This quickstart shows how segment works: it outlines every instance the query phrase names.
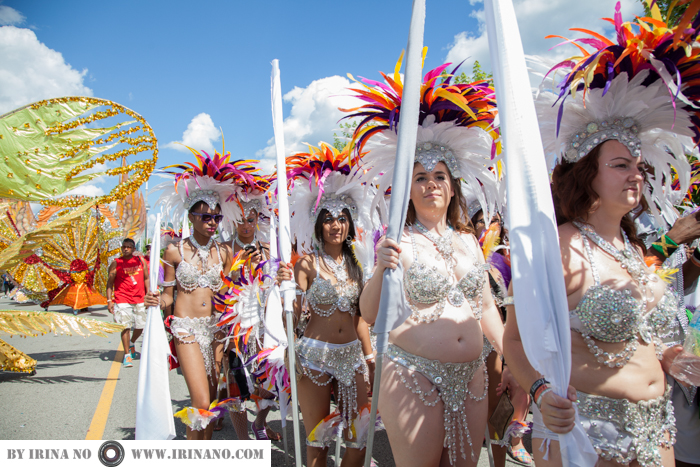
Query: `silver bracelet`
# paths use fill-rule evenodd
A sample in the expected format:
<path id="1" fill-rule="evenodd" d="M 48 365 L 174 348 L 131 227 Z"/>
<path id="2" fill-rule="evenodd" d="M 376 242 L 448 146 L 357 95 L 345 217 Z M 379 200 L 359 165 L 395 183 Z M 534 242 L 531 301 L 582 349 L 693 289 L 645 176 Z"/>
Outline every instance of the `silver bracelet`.
<path id="1" fill-rule="evenodd" d="M 504 298 L 502 302 L 502 306 L 514 305 L 514 297 L 512 296 L 508 296 Z"/>
<path id="2" fill-rule="evenodd" d="M 547 388 L 542 391 L 539 395 L 537 399 L 536 404 L 539 410 L 541 410 L 542 399 L 543 399 L 544 394 L 545 394 L 553 390 L 552 388 L 548 386 Z"/>
<path id="3" fill-rule="evenodd" d="M 371 361 L 375 359 L 375 358 L 374 354 L 367 354 L 369 355 L 364 355 L 364 359 L 367 361 Z"/>

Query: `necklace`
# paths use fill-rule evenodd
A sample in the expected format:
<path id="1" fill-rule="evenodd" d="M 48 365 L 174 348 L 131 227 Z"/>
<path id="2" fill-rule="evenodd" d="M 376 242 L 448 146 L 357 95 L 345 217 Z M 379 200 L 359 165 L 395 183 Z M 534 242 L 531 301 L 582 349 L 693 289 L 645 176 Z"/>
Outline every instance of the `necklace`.
<path id="1" fill-rule="evenodd" d="M 254 233 L 253 239 L 250 243 L 246 244 L 247 243 L 243 243 L 239 238 L 237 233 L 234 238 L 235 244 L 242 248 L 240 249 L 245 249 L 250 246 L 254 246 L 254 245 L 257 240 L 256 236 Z"/>
<path id="2" fill-rule="evenodd" d="M 213 237 L 210 237 L 209 240 L 205 246 L 200 245 L 195 238 L 193 234 L 189 238 L 190 243 L 197 249 L 197 254 L 201 260 L 202 270 L 203 271 L 205 270 L 208 263 L 208 260 L 211 247 L 214 241 Z"/>
<path id="3" fill-rule="evenodd" d="M 453 237 L 453 229 L 448 225 L 445 236 L 439 236 L 429 231 L 420 221 L 416 220 L 415 225 L 416 229 L 435 245 L 435 246 L 445 262 L 450 279 L 451 286 L 447 294 L 448 301 L 454 306 L 458 308 L 462 306 L 465 300 L 465 296 L 456 284 L 456 277 L 454 271 L 456 260 L 454 256 L 454 250 L 452 241 Z M 443 312 L 441 308 L 440 314 Z"/>
<path id="4" fill-rule="evenodd" d="M 438 236 L 429 231 L 420 221 L 416 220 L 415 225 L 416 229 L 428 239 L 435 244 L 438 251 L 445 260 L 450 271 L 452 273 L 454 258 L 453 259 L 454 250 L 452 244 L 452 228 L 448 226 L 445 236 Z"/>
<path id="5" fill-rule="evenodd" d="M 345 256 L 342 256 L 341 262 L 339 264 L 322 249 L 321 250 L 321 255 L 325 263 L 329 268 L 334 275 L 338 283 L 345 282 L 349 279 L 348 278 L 345 266 Z"/>
<path id="6" fill-rule="evenodd" d="M 645 287 L 649 280 L 649 275 L 644 263 L 638 252 L 632 248 L 627 236 L 624 231 L 621 231 L 624 240 L 625 246 L 623 250 L 619 250 L 595 232 L 590 226 L 574 221 L 573 223 L 579 230 L 583 234 L 599 246 L 603 250 L 619 262 L 622 268 L 626 270 L 632 279 L 639 285 L 642 292 L 644 302 L 646 303 L 647 299 Z"/>

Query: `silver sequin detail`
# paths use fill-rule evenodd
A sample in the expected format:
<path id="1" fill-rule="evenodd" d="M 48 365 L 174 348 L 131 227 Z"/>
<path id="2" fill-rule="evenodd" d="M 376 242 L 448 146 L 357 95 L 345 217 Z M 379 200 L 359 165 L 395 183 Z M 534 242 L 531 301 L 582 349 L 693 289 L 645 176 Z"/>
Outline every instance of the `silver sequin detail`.
<path id="1" fill-rule="evenodd" d="M 621 464 L 628 464 L 635 459 L 643 467 L 662 467 L 660 448 L 668 448 L 674 444 L 676 432 L 674 410 L 671 398 L 671 387 L 669 384 L 663 396 L 651 400 L 634 403 L 624 399 L 616 399 L 577 392 L 579 413 L 582 417 L 583 426 L 597 453 L 602 459 L 611 460 Z M 616 438 L 613 442 L 610 438 L 611 430 L 602 430 L 606 424 L 612 424 L 616 430 Z M 631 441 L 630 446 L 622 446 L 626 439 Z M 665 440 L 668 433 L 670 440 Z"/>
<path id="2" fill-rule="evenodd" d="M 344 282 L 336 276 L 337 284 L 332 284 L 330 280 L 321 278 L 318 255 L 315 255 L 316 276 L 306 293 L 306 299 L 312 310 L 321 317 L 329 317 L 337 310 L 350 313 L 353 317 L 358 306 L 359 296 L 359 287 L 357 283 L 349 281 L 346 273 Z M 322 306 L 329 306 L 327 309 L 319 308 Z"/>
<path id="3" fill-rule="evenodd" d="M 444 162 L 453 178 L 457 179 L 461 178 L 461 172 L 459 168 L 459 164 L 455 158 L 453 150 L 446 145 L 435 142 L 423 142 L 418 144 L 417 143 L 414 162 L 421 164 L 428 173 L 433 172 L 437 163 Z"/>
<path id="4" fill-rule="evenodd" d="M 465 400 L 469 398 L 478 402 L 486 398 L 488 391 L 488 376 L 486 367 L 481 356 L 474 361 L 462 363 L 443 363 L 437 360 L 431 360 L 412 354 L 393 344 L 389 344 L 386 356 L 398 365 L 396 369 L 400 379 L 407 389 L 418 396 L 425 406 L 433 407 L 442 399 L 443 405 L 445 437 L 444 446 L 448 448 L 450 463 L 454 465 L 457 457 L 457 439 L 459 438 L 461 457 L 466 460 L 464 441 L 466 439 L 470 447 L 472 460 L 476 460 L 472 441 L 467 424 Z M 483 368 L 485 381 L 483 393 L 478 396 L 472 393 L 468 386 L 479 367 Z M 426 392 L 422 390 L 414 372 L 419 372 L 434 385 Z M 401 368 L 405 368 L 410 371 L 411 383 L 407 381 Z"/>
<path id="5" fill-rule="evenodd" d="M 648 275 L 638 255 L 634 253 L 626 236 L 624 236 L 626 248 L 621 252 L 615 249 L 591 230 L 577 222 L 573 222 L 581 231 L 585 250 L 590 262 L 594 285 L 589 288 L 572 314 L 582 322 L 582 329 L 574 329 L 581 334 L 589 350 L 600 363 L 612 368 L 620 368 L 629 362 L 637 347 L 640 338 L 645 344 L 655 344 L 657 358 L 662 359 L 662 349 L 660 336 L 665 334 L 674 325 L 678 302 L 672 290 L 667 288 L 663 297 L 652 310 L 646 313 L 646 300 L 638 301 L 632 297 L 629 290 L 620 291 L 600 284 L 600 279 L 588 238 L 592 239 L 604 250 L 620 262 L 622 266 L 640 286 L 643 296 L 646 296 L 646 286 Z M 625 342 L 625 346 L 620 352 L 612 353 L 604 351 L 596 344 L 594 339 L 608 343 Z"/>
<path id="6" fill-rule="evenodd" d="M 248 201 L 240 201 L 243 208 L 243 216 L 247 218 L 254 209 L 258 215 L 263 211 L 262 201 L 259 199 L 253 199 Z"/>
<path id="7" fill-rule="evenodd" d="M 630 117 L 624 118 L 616 118 L 610 121 L 606 120 L 599 122 L 589 122 L 586 126 L 584 130 L 574 135 L 569 143 L 569 147 L 564 155 L 565 159 L 570 162 L 576 162 L 585 156 L 592 150 L 600 144 L 608 140 L 616 140 L 625 145 L 629 150 L 633 157 L 637 157 L 641 156 L 641 142 L 638 136 L 639 128 L 638 124 Z"/>
<path id="8" fill-rule="evenodd" d="M 195 343 L 199 344 L 200 350 L 203 357 L 206 372 L 211 381 L 215 381 L 215 376 L 216 370 L 212 344 L 217 327 L 216 324 L 218 320 L 216 316 L 213 315 L 208 317 L 177 317 L 173 316 L 170 326 L 173 336 L 180 344 L 191 344 Z M 192 340 L 187 339 L 194 336 Z"/>
<path id="9" fill-rule="evenodd" d="M 315 224 L 316 221 L 320 212 L 324 209 L 328 210 L 331 215 L 336 218 L 339 217 L 343 210 L 347 208 L 350 213 L 352 219 L 356 224 L 357 220 L 358 209 L 355 202 L 351 196 L 344 194 L 330 193 L 323 195 L 317 207 L 313 206 L 312 205 L 310 215 L 312 224 Z"/>
<path id="10" fill-rule="evenodd" d="M 210 190 L 192 190 L 187 198 L 186 197 L 185 204 L 186 210 L 189 211 L 198 201 L 204 201 L 213 211 L 220 203 L 220 199 L 219 195 L 216 191 Z"/>
<path id="11" fill-rule="evenodd" d="M 483 289 L 486 279 L 485 271 L 490 267 L 484 264 L 479 264 L 474 257 L 474 265 L 460 281 L 455 284 L 456 279 L 451 267 L 455 261 L 451 255 L 445 258 L 448 269 L 451 273 L 449 278 L 444 277 L 434 266 L 428 266 L 418 261 L 417 254 L 417 247 L 412 227 L 408 226 L 413 248 L 413 262 L 404 275 L 404 288 L 412 313 L 410 318 L 419 323 L 429 323 L 435 321 L 442 315 L 447 300 L 455 307 L 460 307 L 466 299 L 470 304 L 473 313 L 477 320 L 481 319 L 483 303 Z M 437 303 L 431 313 L 424 313 L 416 307 L 414 303 L 427 304 Z M 450 239 L 453 233 L 451 228 L 449 234 Z M 468 247 L 464 241 L 465 248 L 470 251 Z M 446 246 L 442 246 L 444 251 Z M 433 239 L 429 239 L 435 243 Z"/>
<path id="12" fill-rule="evenodd" d="M 329 384 L 335 379 L 338 383 L 338 405 L 342 407 L 342 418 L 348 427 L 358 413 L 356 395 L 357 397 L 356 374 L 363 372 L 363 359 L 361 343 L 359 339 L 343 345 L 335 345 L 302 336 L 297 342 L 296 351 L 300 364 L 302 373 L 318 386 L 325 386 Z M 330 376 L 325 382 L 320 381 L 326 375 Z"/>
<path id="13" fill-rule="evenodd" d="M 201 247 L 192 236 L 189 239 L 197 250 L 197 255 L 199 256 L 201 269 L 185 261 L 184 253 L 182 245 L 183 241 L 179 242 L 179 249 L 182 259 L 176 270 L 176 278 L 179 285 L 184 291 L 190 293 L 198 288 L 208 288 L 217 293 L 223 286 L 223 282 L 221 275 L 223 268 L 223 263 L 218 244 L 211 239 L 207 246 Z M 212 241 L 215 246 L 219 259 L 218 263 L 204 270 L 208 262 L 209 252 Z"/>

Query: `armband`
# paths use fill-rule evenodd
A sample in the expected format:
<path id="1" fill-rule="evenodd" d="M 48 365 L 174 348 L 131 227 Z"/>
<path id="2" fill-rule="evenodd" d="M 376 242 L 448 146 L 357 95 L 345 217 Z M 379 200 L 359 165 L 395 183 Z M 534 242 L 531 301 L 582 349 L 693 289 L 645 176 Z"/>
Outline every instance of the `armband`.
<path id="1" fill-rule="evenodd" d="M 502 306 L 514 305 L 514 297 L 512 296 L 506 296 L 502 301 Z"/>
<path id="2" fill-rule="evenodd" d="M 536 393 L 538 389 L 544 385 L 549 384 L 549 380 L 548 382 L 545 378 L 540 378 L 533 383 L 529 391 L 530 394 L 532 398 L 532 400 L 536 400 Z"/>
<path id="3" fill-rule="evenodd" d="M 659 242 L 652 243 L 652 248 L 666 258 L 670 257 L 674 252 L 678 249 L 679 245 L 671 239 L 668 235 L 664 235 Z"/>

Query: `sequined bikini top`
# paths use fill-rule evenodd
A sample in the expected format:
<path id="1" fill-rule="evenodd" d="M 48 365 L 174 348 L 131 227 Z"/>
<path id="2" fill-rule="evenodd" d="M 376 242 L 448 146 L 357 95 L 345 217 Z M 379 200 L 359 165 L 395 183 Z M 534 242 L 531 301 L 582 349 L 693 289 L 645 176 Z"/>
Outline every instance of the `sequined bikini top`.
<path id="1" fill-rule="evenodd" d="M 306 293 L 306 299 L 313 311 L 317 314 L 324 317 L 329 317 L 336 311 L 348 312 L 354 317 L 358 306 L 360 292 L 358 284 L 349 280 L 332 284 L 330 280 L 321 277 L 320 272 L 319 255 L 315 254 L 315 262 L 316 276 Z M 318 306 L 331 306 L 327 309 L 322 309 Z"/>
<path id="2" fill-rule="evenodd" d="M 673 290 L 667 287 L 663 296 L 652 310 L 644 314 L 644 304 L 632 296 L 629 290 L 620 291 L 601 284 L 597 266 L 594 260 L 587 237 L 582 234 L 585 249 L 590 263 L 594 284 L 587 289 L 577 307 L 570 312 L 570 326 L 571 330 L 582 334 L 590 350 L 601 362 L 609 366 L 623 367 L 635 351 L 638 336 L 646 343 L 660 343 L 659 337 L 665 334 L 669 328 L 673 326 L 678 305 L 678 298 Z M 609 343 L 627 342 L 628 346 L 618 354 L 608 354 L 597 347 L 590 338 Z M 657 354 L 661 346 L 657 345 Z"/>
<path id="3" fill-rule="evenodd" d="M 182 260 L 178 265 L 176 271 L 176 278 L 181 288 L 187 292 L 191 292 L 198 288 L 208 288 L 217 293 L 224 285 L 221 275 L 223 271 L 223 261 L 220 252 L 219 246 L 217 242 L 213 242 L 215 246 L 219 260 L 219 262 L 211 266 L 205 271 L 201 271 L 194 265 L 185 261 L 184 253 L 182 244 L 184 240 L 179 241 L 179 249 Z"/>
<path id="4" fill-rule="evenodd" d="M 417 247 L 412 227 L 408 226 L 413 248 L 413 262 L 409 268 L 404 274 L 404 287 L 412 312 L 411 316 L 416 322 L 427 323 L 434 321 L 441 315 L 447 301 L 456 307 L 461 307 L 465 300 L 469 301 L 476 319 L 480 321 L 482 313 L 482 298 L 486 277 L 484 273 L 490 268 L 488 264 L 481 264 L 474 256 L 474 263 L 471 269 L 455 284 L 453 278 L 444 276 L 433 266 L 428 266 L 418 261 Z M 414 303 L 429 304 L 437 303 L 435 310 L 429 314 L 422 313 L 415 307 Z M 456 235 L 462 242 L 468 251 L 471 251 L 466 243 L 460 235 Z"/>

